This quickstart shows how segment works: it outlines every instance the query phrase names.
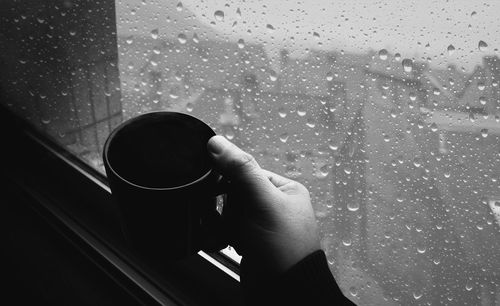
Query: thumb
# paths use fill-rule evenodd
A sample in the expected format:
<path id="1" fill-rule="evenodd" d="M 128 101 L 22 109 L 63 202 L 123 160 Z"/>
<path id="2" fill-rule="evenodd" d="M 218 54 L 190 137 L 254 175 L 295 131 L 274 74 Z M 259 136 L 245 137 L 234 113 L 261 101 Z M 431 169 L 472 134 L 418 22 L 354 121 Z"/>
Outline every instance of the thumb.
<path id="1" fill-rule="evenodd" d="M 207 148 L 213 159 L 216 169 L 225 177 L 232 182 L 242 187 L 253 189 L 252 190 L 272 187 L 271 183 L 267 178 L 265 174 L 256 161 L 253 156 L 242 150 L 222 136 L 217 135 L 212 137 L 207 144 Z"/>

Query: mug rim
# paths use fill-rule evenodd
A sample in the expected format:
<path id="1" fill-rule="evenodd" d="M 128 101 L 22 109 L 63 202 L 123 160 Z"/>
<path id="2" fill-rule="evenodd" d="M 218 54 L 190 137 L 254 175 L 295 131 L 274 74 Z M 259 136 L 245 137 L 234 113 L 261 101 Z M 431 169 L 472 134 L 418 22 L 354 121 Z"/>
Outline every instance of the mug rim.
<path id="1" fill-rule="evenodd" d="M 144 186 L 134 183 L 117 173 L 111 164 L 108 158 L 108 152 L 111 140 L 115 135 L 125 127 L 131 123 L 140 120 L 153 115 L 171 114 L 180 115 L 188 118 L 197 120 L 213 132 L 214 136 L 216 135 L 212 128 L 205 123 L 201 120 L 191 115 L 179 112 L 169 111 L 153 111 L 144 113 L 120 123 L 108 136 L 105 142 L 103 149 L 103 160 L 105 167 L 110 169 L 114 175 L 124 182 L 137 188 L 148 190 L 175 190 L 180 189 L 194 185 L 202 181 L 212 173 L 213 169 L 211 168 L 205 173 L 200 177 L 188 183 L 182 185 L 171 187 L 150 187 Z M 108 180 L 109 183 L 109 177 Z"/>

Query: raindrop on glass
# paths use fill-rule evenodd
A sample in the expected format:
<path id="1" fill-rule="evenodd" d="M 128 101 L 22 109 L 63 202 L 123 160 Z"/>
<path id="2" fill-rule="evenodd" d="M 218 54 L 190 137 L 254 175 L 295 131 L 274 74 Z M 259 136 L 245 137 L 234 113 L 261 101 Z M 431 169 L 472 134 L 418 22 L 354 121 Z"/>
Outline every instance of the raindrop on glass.
<path id="1" fill-rule="evenodd" d="M 238 47 L 238 48 L 243 49 L 245 46 L 245 41 L 243 39 L 239 39 L 237 43 Z"/>
<path id="2" fill-rule="evenodd" d="M 230 140 L 234 139 L 235 135 L 234 131 L 231 129 L 227 131 L 226 132 L 224 135 L 228 140 Z"/>
<path id="3" fill-rule="evenodd" d="M 328 81 L 332 81 L 333 80 L 333 76 L 332 72 L 327 72 L 326 76 L 326 80 Z"/>
<path id="4" fill-rule="evenodd" d="M 313 120 L 315 119 L 309 118 L 308 117 L 306 124 L 309 128 L 314 128 L 316 125 L 315 121 Z"/>
<path id="5" fill-rule="evenodd" d="M 349 293 L 353 296 L 357 296 L 358 295 L 358 291 L 356 287 L 355 286 L 351 286 L 349 289 Z"/>
<path id="6" fill-rule="evenodd" d="M 277 74 L 274 70 L 270 70 L 270 72 L 269 77 L 272 82 L 275 82 L 277 79 Z"/>
<path id="7" fill-rule="evenodd" d="M 381 49 L 378 53 L 380 59 L 382 60 L 386 60 L 388 57 L 388 51 L 385 49 Z"/>
<path id="8" fill-rule="evenodd" d="M 178 39 L 179 43 L 184 44 L 187 42 L 187 38 L 185 34 L 181 33 L 178 35 Z"/>
<path id="9" fill-rule="evenodd" d="M 194 32 L 193 37 L 192 39 L 194 43 L 199 43 L 199 39 L 197 34 L 195 33 Z"/>
<path id="10" fill-rule="evenodd" d="M 181 11 L 183 10 L 183 6 L 182 2 L 178 2 L 176 6 L 176 10 L 180 12 Z"/>
<path id="11" fill-rule="evenodd" d="M 450 44 L 447 48 L 448 55 L 450 55 L 450 56 L 455 52 L 455 48 L 454 46 Z"/>
<path id="12" fill-rule="evenodd" d="M 354 201 L 347 203 L 347 209 L 350 211 L 358 211 L 359 209 L 359 202 L 357 201 Z"/>
<path id="13" fill-rule="evenodd" d="M 267 23 L 266 27 L 269 31 L 273 31 L 276 29 L 272 26 L 274 25 L 268 24 Z"/>
<path id="14" fill-rule="evenodd" d="M 482 129 L 481 130 L 481 134 L 483 138 L 489 137 L 488 136 L 488 129 L 484 128 Z"/>
<path id="15" fill-rule="evenodd" d="M 153 29 L 151 32 L 151 36 L 153 39 L 157 39 L 158 37 L 159 32 L 158 29 Z"/>
<path id="16" fill-rule="evenodd" d="M 418 300 L 424 295 L 420 292 L 413 292 L 413 296 L 415 300 Z"/>
<path id="17" fill-rule="evenodd" d="M 286 143 L 288 139 L 289 136 L 288 133 L 284 132 L 286 133 L 281 134 L 279 137 L 279 138 L 282 143 Z"/>
<path id="18" fill-rule="evenodd" d="M 297 108 L 297 114 L 302 117 L 303 116 L 305 116 L 307 112 L 306 111 L 303 105 L 299 105 Z"/>
<path id="19" fill-rule="evenodd" d="M 488 50 L 488 44 L 485 42 L 481 40 L 482 41 L 479 41 L 478 45 L 478 49 L 483 52 L 484 52 Z"/>
<path id="20" fill-rule="evenodd" d="M 214 18 L 218 21 L 224 21 L 224 12 L 220 10 L 216 10 L 214 14 Z"/>
<path id="21" fill-rule="evenodd" d="M 285 108 L 281 107 L 278 109 L 278 113 L 281 118 L 285 118 L 287 115 Z"/>
<path id="22" fill-rule="evenodd" d="M 402 62 L 402 64 L 404 71 L 408 73 L 412 72 L 413 68 L 413 61 L 410 59 L 404 59 Z"/>

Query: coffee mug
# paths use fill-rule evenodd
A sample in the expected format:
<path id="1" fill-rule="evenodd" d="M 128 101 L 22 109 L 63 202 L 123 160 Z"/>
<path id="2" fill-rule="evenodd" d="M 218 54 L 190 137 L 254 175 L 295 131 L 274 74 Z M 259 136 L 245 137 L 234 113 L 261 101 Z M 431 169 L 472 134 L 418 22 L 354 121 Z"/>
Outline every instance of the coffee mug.
<path id="1" fill-rule="evenodd" d="M 152 112 L 135 117 L 121 124 L 109 135 L 104 146 L 103 157 L 106 172 L 113 197 L 118 207 L 122 229 L 127 242 L 137 254 L 152 260 L 173 260 L 185 258 L 198 252 L 206 244 L 207 240 L 218 240 L 207 236 L 215 233 L 214 229 L 219 227 L 220 217 L 216 209 L 217 203 L 216 196 L 220 186 L 221 176 L 214 171 L 212 161 L 206 147 L 208 140 L 216 134 L 207 124 L 190 115 L 174 112 Z"/>

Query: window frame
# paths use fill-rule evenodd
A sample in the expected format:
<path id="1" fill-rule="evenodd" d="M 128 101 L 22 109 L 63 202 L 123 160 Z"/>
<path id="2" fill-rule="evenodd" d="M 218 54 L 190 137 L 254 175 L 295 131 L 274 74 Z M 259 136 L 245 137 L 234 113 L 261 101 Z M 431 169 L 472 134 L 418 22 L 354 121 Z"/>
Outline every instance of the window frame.
<path id="1" fill-rule="evenodd" d="M 170 263 L 160 272 L 126 252 L 126 247 L 119 240 L 120 233 L 116 226 L 116 213 L 106 177 L 68 151 L 2 104 L 0 108 L 1 129 L 0 133 L 12 149 L 4 150 L 0 156 L 9 161 L 4 172 L 7 177 L 35 200 L 37 207 L 47 218 L 77 249 L 88 257 L 101 269 L 145 304 L 152 305 L 204 305 L 206 300 L 208 304 L 215 302 L 220 305 L 242 305 L 241 292 L 238 279 L 239 267 L 233 260 L 218 252 L 209 254 L 201 252 L 197 255 L 178 263 Z"/>

